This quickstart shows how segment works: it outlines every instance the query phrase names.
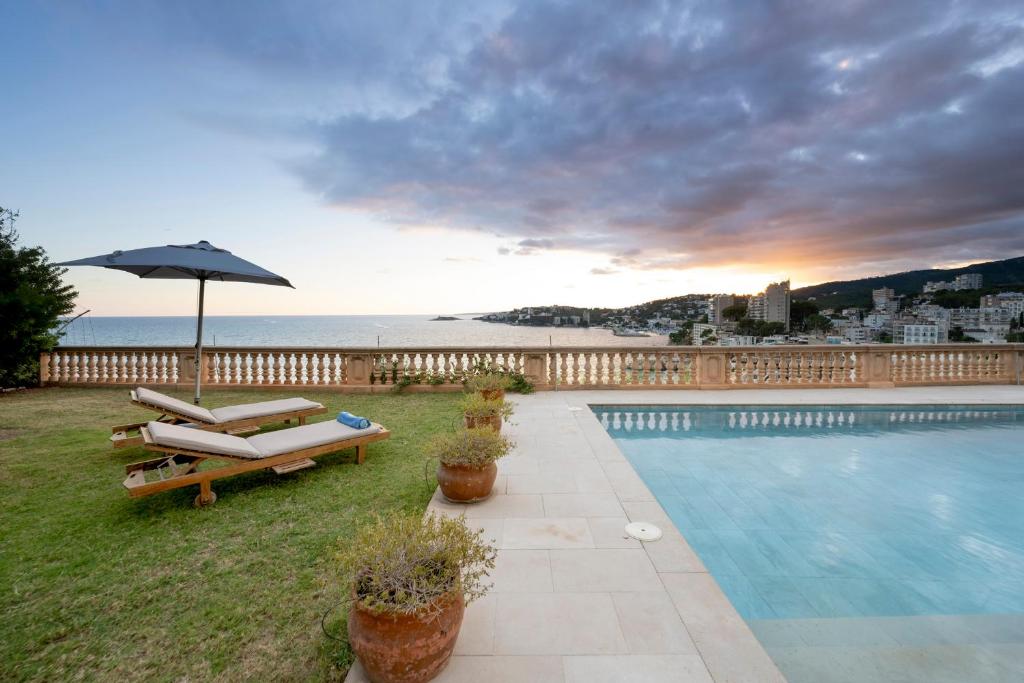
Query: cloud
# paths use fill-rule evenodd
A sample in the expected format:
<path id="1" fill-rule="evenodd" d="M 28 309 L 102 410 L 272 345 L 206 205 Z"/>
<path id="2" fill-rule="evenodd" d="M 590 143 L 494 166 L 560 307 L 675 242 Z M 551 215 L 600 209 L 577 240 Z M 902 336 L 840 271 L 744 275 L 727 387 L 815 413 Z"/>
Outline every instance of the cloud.
<path id="1" fill-rule="evenodd" d="M 618 274 L 620 271 L 610 268 L 595 267 L 590 269 L 590 274 L 595 275 L 611 275 Z"/>
<path id="2" fill-rule="evenodd" d="M 302 88 L 289 131 L 313 152 L 287 163 L 311 192 L 332 204 L 372 211 L 384 219 L 500 235 L 509 240 L 498 254 L 529 255 L 566 248 L 606 255 L 615 268 L 678 269 L 712 265 L 782 266 L 811 263 L 838 268 L 854 264 L 893 265 L 1002 257 L 1024 252 L 1024 118 L 1016 114 L 1024 105 L 1024 12 L 1016 2 L 961 3 L 954 0 L 865 0 L 847 3 L 654 2 L 569 1 L 563 2 L 422 2 L 401 10 L 375 6 L 363 14 L 324 1 L 298 11 L 285 6 L 239 11 L 217 4 L 166 7 L 159 12 L 169 41 L 185 42 L 201 57 L 227 63 L 267 83 L 268 101 Z"/>
<path id="3" fill-rule="evenodd" d="M 480 259 L 475 257 L 445 257 L 442 261 L 449 263 L 475 263 L 480 262 Z"/>

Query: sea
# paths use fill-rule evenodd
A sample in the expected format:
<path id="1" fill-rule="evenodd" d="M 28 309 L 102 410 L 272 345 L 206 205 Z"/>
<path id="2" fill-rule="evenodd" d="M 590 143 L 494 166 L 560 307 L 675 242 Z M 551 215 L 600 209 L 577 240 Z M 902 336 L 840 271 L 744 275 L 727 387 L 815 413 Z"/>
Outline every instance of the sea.
<path id="1" fill-rule="evenodd" d="M 222 346 L 401 347 L 446 346 L 540 347 L 545 346 L 665 346 L 668 338 L 662 334 L 645 337 L 616 337 L 609 329 L 517 326 L 473 320 L 472 315 L 458 316 L 458 320 L 438 321 L 427 315 L 336 315 L 332 316 L 209 316 L 204 319 L 204 345 Z M 68 325 L 60 342 L 64 346 L 191 346 L 195 344 L 196 322 L 195 317 L 116 317 L 84 316 Z"/>

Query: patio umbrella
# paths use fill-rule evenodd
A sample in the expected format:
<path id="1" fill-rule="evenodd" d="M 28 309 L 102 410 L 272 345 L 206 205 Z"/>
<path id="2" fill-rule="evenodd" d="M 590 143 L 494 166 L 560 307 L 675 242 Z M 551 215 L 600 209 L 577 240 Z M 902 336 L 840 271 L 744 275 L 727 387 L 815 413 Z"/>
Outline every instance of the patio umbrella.
<path id="1" fill-rule="evenodd" d="M 288 280 L 234 255 L 229 251 L 215 247 L 205 240 L 194 244 L 182 245 L 170 245 L 115 252 L 105 255 L 59 263 L 60 266 L 95 266 L 134 273 L 142 278 L 169 279 L 194 279 L 199 281 L 199 298 L 195 363 L 195 386 L 194 403 L 198 405 L 200 401 L 200 367 L 202 347 L 203 313 L 206 280 L 226 282 L 242 282 L 293 287 Z"/>

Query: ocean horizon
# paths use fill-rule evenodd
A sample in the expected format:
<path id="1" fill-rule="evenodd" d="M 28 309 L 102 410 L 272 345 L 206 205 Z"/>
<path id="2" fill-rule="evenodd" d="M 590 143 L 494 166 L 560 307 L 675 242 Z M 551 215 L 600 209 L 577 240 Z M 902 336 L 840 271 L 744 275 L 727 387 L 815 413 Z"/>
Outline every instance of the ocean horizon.
<path id="1" fill-rule="evenodd" d="M 271 347 L 294 346 L 324 347 L 525 346 L 663 346 L 667 344 L 667 336 L 653 334 L 649 337 L 616 337 L 609 329 L 518 326 L 474 320 L 469 317 L 476 314 L 454 314 L 460 319 L 452 321 L 435 321 L 436 315 L 219 315 L 204 317 L 203 344 L 211 346 L 256 346 Z M 69 324 L 60 341 L 63 346 L 190 346 L 195 343 L 196 321 L 195 316 L 84 316 Z"/>

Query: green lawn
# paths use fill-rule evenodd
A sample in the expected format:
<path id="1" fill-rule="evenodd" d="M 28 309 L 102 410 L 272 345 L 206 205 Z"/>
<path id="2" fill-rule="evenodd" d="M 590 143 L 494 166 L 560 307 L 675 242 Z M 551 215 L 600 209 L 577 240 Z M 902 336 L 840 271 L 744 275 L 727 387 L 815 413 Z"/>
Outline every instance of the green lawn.
<path id="1" fill-rule="evenodd" d="M 300 395 L 324 403 L 330 411 L 311 420 L 332 419 L 341 408 L 371 417 L 393 431 L 390 440 L 370 445 L 364 465 L 355 465 L 352 451 L 318 458 L 319 466 L 281 477 L 269 472 L 252 473 L 214 482 L 219 501 L 211 508 L 193 509 L 194 486 L 132 501 L 123 489 L 124 465 L 150 456 L 143 448 L 112 449 L 108 443 L 109 425 L 143 420 L 152 415 L 130 405 L 125 389 L 45 389 L 0 396 L 0 680 L 333 680 L 341 677 L 349 661 L 346 647 L 323 636 L 319 620 L 326 609 L 339 603 L 343 579 L 333 568 L 333 555 L 351 538 L 351 530 L 377 511 L 423 511 L 434 487 L 425 483 L 422 445 L 433 434 L 454 427 L 458 394 L 350 396 L 317 391 L 210 391 L 203 400 L 207 407 Z M 343 620 L 333 614 L 327 624 L 335 631 Z M 187 392 L 169 392 L 187 400 Z"/>

